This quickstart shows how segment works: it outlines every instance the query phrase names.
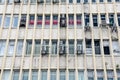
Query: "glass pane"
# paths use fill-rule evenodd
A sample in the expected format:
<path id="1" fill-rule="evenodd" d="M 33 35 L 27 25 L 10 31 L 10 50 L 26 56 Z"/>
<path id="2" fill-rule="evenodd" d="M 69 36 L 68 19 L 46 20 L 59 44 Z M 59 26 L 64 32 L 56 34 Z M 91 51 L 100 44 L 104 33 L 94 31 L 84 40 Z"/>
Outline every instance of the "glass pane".
<path id="1" fill-rule="evenodd" d="M 4 25 L 5 28 L 8 28 L 10 24 L 10 16 L 5 16 Z"/>
<path id="2" fill-rule="evenodd" d="M 9 78 L 8 78 L 10 74 L 10 71 L 9 70 L 5 70 L 3 73 L 2 80 L 9 80 Z"/>
<path id="3" fill-rule="evenodd" d="M 1 40 L 0 43 L 0 55 L 3 55 L 5 50 L 6 41 L 5 40 Z"/>
<path id="4" fill-rule="evenodd" d="M 14 51 L 14 48 L 15 42 L 16 41 L 12 40 L 10 42 L 9 40 L 8 51 L 8 55 L 13 55 Z"/>
<path id="5" fill-rule="evenodd" d="M 27 42 L 26 49 L 26 54 L 31 54 L 32 44 L 32 40 L 28 40 Z"/>
<path id="6" fill-rule="evenodd" d="M 13 19 L 13 26 L 11 27 L 17 27 L 18 25 L 18 16 L 14 16 Z"/>
<path id="7" fill-rule="evenodd" d="M 51 71 L 50 76 L 50 80 L 56 80 L 56 71 Z"/>
<path id="8" fill-rule="evenodd" d="M 47 80 L 47 70 L 42 70 L 41 75 L 41 80 Z"/>
<path id="9" fill-rule="evenodd" d="M 36 40 L 35 43 L 35 50 L 34 48 L 35 52 L 34 50 L 35 54 L 40 54 L 40 40 Z"/>
<path id="10" fill-rule="evenodd" d="M 38 80 L 38 71 L 33 71 L 32 74 L 32 80 Z"/>
<path id="11" fill-rule="evenodd" d="M 60 80 L 66 80 L 65 71 L 60 71 Z"/>
<path id="12" fill-rule="evenodd" d="M 69 71 L 69 80 L 75 80 L 75 72 L 73 71 Z"/>
<path id="13" fill-rule="evenodd" d="M 14 71 L 13 78 L 13 80 L 19 80 L 19 71 Z"/>
<path id="14" fill-rule="evenodd" d="M 23 40 L 18 40 L 16 53 L 17 55 L 21 55 L 22 54 L 23 44 Z"/>
<path id="15" fill-rule="evenodd" d="M 23 75 L 22 80 L 28 80 L 28 71 L 23 71 Z"/>
<path id="16" fill-rule="evenodd" d="M 78 80 L 84 80 L 84 72 L 83 71 L 79 71 L 78 74 Z"/>

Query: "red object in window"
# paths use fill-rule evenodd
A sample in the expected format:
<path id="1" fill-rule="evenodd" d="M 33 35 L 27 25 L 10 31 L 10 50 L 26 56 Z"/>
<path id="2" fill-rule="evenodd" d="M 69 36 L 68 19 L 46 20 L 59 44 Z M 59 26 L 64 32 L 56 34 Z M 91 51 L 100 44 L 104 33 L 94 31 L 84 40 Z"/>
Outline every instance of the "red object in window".
<path id="1" fill-rule="evenodd" d="M 29 23 L 31 25 L 35 24 L 34 23 L 34 20 L 30 20 Z"/>
<path id="2" fill-rule="evenodd" d="M 58 20 L 53 20 L 53 25 L 57 25 L 58 24 Z"/>
<path id="3" fill-rule="evenodd" d="M 38 20 L 37 23 L 38 25 L 42 25 L 42 20 Z"/>
<path id="4" fill-rule="evenodd" d="M 80 25 L 81 25 L 81 20 L 77 20 L 77 24 Z"/>
<path id="5" fill-rule="evenodd" d="M 50 25 L 50 20 L 45 20 L 45 25 Z"/>
<path id="6" fill-rule="evenodd" d="M 73 20 L 69 20 L 69 25 L 73 25 L 74 23 L 74 21 Z"/>

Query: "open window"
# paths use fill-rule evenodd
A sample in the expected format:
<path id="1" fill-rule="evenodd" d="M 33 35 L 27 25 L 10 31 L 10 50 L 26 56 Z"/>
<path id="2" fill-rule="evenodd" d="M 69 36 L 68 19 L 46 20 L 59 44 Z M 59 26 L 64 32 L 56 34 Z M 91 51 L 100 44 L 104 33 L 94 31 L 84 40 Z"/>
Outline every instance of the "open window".
<path id="1" fill-rule="evenodd" d="M 26 15 L 21 15 L 20 26 L 21 27 L 26 27 Z"/>
<path id="2" fill-rule="evenodd" d="M 41 53 L 42 55 L 49 54 L 49 40 L 43 40 Z"/>
<path id="3" fill-rule="evenodd" d="M 76 46 L 77 50 L 77 54 L 80 55 L 78 54 L 83 54 L 83 49 L 82 40 L 77 40 L 77 48 Z"/>
<path id="4" fill-rule="evenodd" d="M 59 47 L 59 53 L 60 55 L 65 54 L 66 54 L 66 41 L 64 40 L 60 40 Z"/>
<path id="5" fill-rule="evenodd" d="M 91 39 L 87 39 L 85 40 L 86 44 L 86 53 L 88 54 L 92 54 L 92 43 Z"/>
<path id="6" fill-rule="evenodd" d="M 74 40 L 69 40 L 69 54 L 74 54 Z"/>
<path id="7" fill-rule="evenodd" d="M 66 27 L 67 26 L 66 23 L 66 15 L 65 14 L 61 14 L 60 17 L 60 27 Z"/>
<path id="8" fill-rule="evenodd" d="M 109 45 L 109 40 L 103 40 L 103 45 L 104 53 L 105 55 L 109 55 L 110 54 Z"/>
<path id="9" fill-rule="evenodd" d="M 101 54 L 100 51 L 100 40 L 94 40 L 95 53 L 96 54 Z"/>

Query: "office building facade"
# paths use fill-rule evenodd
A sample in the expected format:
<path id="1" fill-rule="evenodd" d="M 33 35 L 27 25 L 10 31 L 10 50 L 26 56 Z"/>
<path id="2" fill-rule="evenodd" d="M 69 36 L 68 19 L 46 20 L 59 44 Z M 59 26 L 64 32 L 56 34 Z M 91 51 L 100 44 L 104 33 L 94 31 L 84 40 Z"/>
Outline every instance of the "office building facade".
<path id="1" fill-rule="evenodd" d="M 120 80 L 120 22 L 120 0 L 0 0 L 0 80 Z"/>

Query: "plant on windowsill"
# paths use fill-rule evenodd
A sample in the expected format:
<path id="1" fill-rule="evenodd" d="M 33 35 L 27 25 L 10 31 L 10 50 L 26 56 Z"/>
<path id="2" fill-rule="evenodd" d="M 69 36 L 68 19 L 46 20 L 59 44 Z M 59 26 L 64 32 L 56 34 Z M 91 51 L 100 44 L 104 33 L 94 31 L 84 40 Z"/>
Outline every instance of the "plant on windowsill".
<path id="1" fill-rule="evenodd" d="M 119 64 L 118 65 L 117 63 L 116 68 L 118 71 L 120 68 L 119 69 Z"/>

